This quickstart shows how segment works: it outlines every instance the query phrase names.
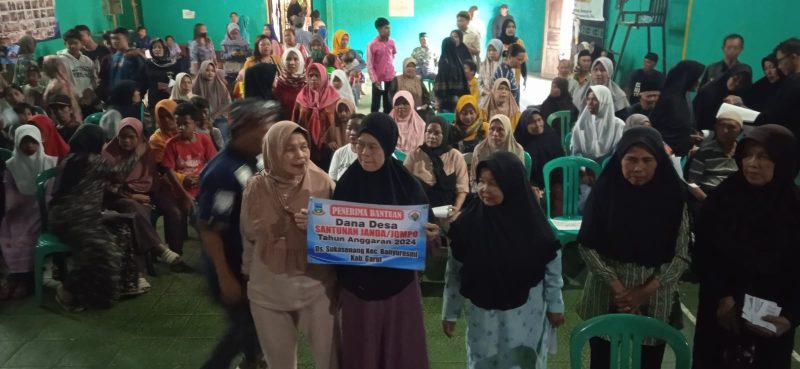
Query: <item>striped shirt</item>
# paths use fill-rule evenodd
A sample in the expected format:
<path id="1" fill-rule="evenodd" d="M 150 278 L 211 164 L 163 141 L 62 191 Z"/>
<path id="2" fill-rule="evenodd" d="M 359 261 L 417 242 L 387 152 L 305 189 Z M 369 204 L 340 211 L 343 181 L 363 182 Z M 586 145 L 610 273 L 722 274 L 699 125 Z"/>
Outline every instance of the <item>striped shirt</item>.
<path id="1" fill-rule="evenodd" d="M 577 310 L 578 315 L 585 320 L 601 315 L 610 314 L 615 312 L 613 293 L 607 283 L 618 279 L 626 288 L 639 287 L 654 278 L 660 282 L 661 286 L 647 301 L 640 306 L 641 314 L 657 319 L 666 323 L 672 323 L 670 318 L 675 304 L 679 303 L 678 296 L 678 283 L 681 276 L 688 266 L 690 259 L 688 254 L 689 234 L 688 213 L 684 210 L 683 217 L 678 234 L 675 249 L 675 255 L 671 261 L 656 267 L 648 267 L 637 264 L 618 261 L 602 255 L 596 251 L 579 245 L 578 251 L 581 257 L 587 265 L 589 272 L 582 297 Z M 643 341 L 646 345 L 656 345 L 656 340 L 648 338 Z"/>
<path id="2" fill-rule="evenodd" d="M 510 82 L 510 89 L 518 105 L 520 101 L 520 91 L 519 86 L 515 77 L 515 73 L 514 69 L 510 68 L 506 63 L 501 63 L 499 67 L 496 69 L 493 80 L 495 81 L 500 78 L 507 78 Z M 494 86 L 490 86 L 491 89 Z"/>
<path id="3" fill-rule="evenodd" d="M 703 142 L 691 162 L 687 176 L 687 182 L 699 185 L 704 192 L 710 191 L 731 175 L 738 171 L 738 167 L 734 158 L 727 155 L 719 144 L 715 138 L 711 137 Z"/>

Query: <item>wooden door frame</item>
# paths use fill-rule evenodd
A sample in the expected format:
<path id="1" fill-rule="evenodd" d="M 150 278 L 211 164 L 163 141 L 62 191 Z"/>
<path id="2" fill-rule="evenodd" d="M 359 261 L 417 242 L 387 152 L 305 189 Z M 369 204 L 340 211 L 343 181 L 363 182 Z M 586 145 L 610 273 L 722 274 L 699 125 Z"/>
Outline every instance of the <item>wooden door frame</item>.
<path id="1" fill-rule="evenodd" d="M 552 78 L 557 77 L 558 73 L 556 68 L 556 73 L 549 72 L 545 70 L 545 66 L 547 58 L 548 52 L 548 33 L 550 21 L 550 11 L 551 13 L 550 4 L 551 1 L 560 1 L 562 5 L 561 7 L 561 11 L 563 14 L 563 8 L 564 0 L 545 0 L 545 17 L 543 37 L 542 62 L 542 66 L 540 71 L 540 75 L 544 78 Z M 562 23 L 559 32 L 563 32 L 564 28 Z M 560 39 L 559 42 L 559 48 L 558 52 L 560 56 Z M 561 17 L 562 13 L 557 15 Z"/>

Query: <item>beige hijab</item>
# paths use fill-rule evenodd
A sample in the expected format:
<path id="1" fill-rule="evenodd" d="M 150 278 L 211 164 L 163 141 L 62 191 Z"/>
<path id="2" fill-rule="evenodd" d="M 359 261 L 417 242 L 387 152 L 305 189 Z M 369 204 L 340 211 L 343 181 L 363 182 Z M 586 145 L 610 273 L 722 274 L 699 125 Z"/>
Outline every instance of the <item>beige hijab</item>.
<path id="1" fill-rule="evenodd" d="M 249 182 L 245 191 L 248 201 L 243 204 L 245 215 L 252 228 L 252 234 L 244 234 L 256 243 L 256 257 L 274 273 L 301 274 L 307 270 L 306 233 L 298 228 L 294 221 L 294 214 L 307 207 L 309 197 L 328 198 L 332 195 L 334 183 L 326 174 L 308 159 L 306 163 L 305 173 L 297 177 L 292 176 L 283 170 L 281 159 L 288 141 L 294 133 L 300 133 L 308 139 L 308 132 L 297 124 L 289 121 L 281 121 L 271 127 L 264 139 L 262 152 L 264 159 L 265 170 L 252 178 Z"/>
<path id="2" fill-rule="evenodd" d="M 492 122 L 496 121 L 500 121 L 504 128 L 506 135 L 505 140 L 500 145 L 496 146 L 491 142 L 490 133 L 486 132 L 486 137 L 475 147 L 472 159 L 471 168 L 471 173 L 473 180 L 476 178 L 475 168 L 479 162 L 486 159 L 492 154 L 496 152 L 505 151 L 513 153 L 524 163 L 524 148 L 515 140 L 510 119 L 506 115 L 498 114 L 491 117 L 489 121 L 490 127 Z"/>
<path id="3" fill-rule="evenodd" d="M 505 99 L 501 99 L 497 96 L 500 85 L 504 83 L 510 88 L 510 81 L 505 78 L 499 78 L 495 80 L 491 91 L 487 97 L 482 103 L 480 108 L 486 112 L 486 116 L 491 116 L 502 115 L 510 119 L 516 117 L 520 112 L 519 106 L 514 98 L 513 94 L 509 91 L 508 95 Z"/>
<path id="4" fill-rule="evenodd" d="M 411 78 L 406 77 L 404 73 L 397 76 L 397 85 L 398 91 L 404 90 L 409 92 L 412 96 L 417 104 L 422 104 L 422 85 L 421 78 L 417 75 Z M 407 65 L 411 63 L 416 63 L 414 58 L 406 58 L 403 62 L 403 73 Z"/>

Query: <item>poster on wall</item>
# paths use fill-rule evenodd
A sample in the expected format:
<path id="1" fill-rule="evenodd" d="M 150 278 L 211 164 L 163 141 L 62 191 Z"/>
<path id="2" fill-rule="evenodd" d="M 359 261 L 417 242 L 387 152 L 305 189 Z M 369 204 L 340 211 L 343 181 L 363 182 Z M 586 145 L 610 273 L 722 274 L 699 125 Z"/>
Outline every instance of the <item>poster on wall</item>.
<path id="1" fill-rule="evenodd" d="M 575 0 L 573 14 L 578 18 L 582 20 L 597 21 L 604 21 L 604 0 Z"/>
<path id="2" fill-rule="evenodd" d="M 414 0 L 389 0 L 389 16 L 394 17 L 414 17 Z"/>
<path id="3" fill-rule="evenodd" d="M 0 37 L 10 39 L 10 43 L 16 43 L 25 33 L 30 33 L 37 41 L 41 41 L 59 38 L 60 32 L 55 13 L 55 4 L 56 0 L 0 0 Z"/>

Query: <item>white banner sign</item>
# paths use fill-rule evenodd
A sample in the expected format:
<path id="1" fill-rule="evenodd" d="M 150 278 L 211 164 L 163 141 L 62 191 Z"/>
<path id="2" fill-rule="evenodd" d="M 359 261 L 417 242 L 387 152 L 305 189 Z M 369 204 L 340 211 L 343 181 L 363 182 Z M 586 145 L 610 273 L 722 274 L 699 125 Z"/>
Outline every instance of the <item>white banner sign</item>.
<path id="1" fill-rule="evenodd" d="M 604 0 L 575 0 L 575 7 L 573 12 L 576 17 L 583 20 L 598 21 L 604 21 L 603 13 L 604 5 Z"/>
<path id="2" fill-rule="evenodd" d="M 394 17 L 414 17 L 414 0 L 389 0 L 389 16 Z"/>

